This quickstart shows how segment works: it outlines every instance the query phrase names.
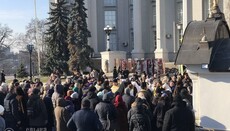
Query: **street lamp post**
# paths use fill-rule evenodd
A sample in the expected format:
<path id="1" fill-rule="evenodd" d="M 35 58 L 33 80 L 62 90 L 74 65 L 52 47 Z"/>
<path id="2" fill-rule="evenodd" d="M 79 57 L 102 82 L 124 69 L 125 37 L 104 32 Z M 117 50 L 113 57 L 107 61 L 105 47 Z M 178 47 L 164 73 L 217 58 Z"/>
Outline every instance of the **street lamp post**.
<path id="1" fill-rule="evenodd" d="M 110 41 L 109 37 L 111 32 L 113 28 L 108 25 L 104 28 L 104 30 L 107 35 L 107 41 L 106 50 L 109 51 L 110 51 Z"/>
<path id="2" fill-rule="evenodd" d="M 30 81 L 32 81 L 32 62 L 31 57 L 34 46 L 35 45 L 29 44 L 27 46 L 27 50 L 29 51 L 30 59 Z"/>
<path id="3" fill-rule="evenodd" d="M 34 0 L 34 5 L 35 9 L 34 7 L 35 19 L 35 41 L 37 46 L 38 60 L 38 74 L 40 78 L 41 70 L 41 63 L 40 48 L 40 41 L 38 39 L 39 35 L 38 34 L 38 22 L 37 11 L 36 0 Z"/>

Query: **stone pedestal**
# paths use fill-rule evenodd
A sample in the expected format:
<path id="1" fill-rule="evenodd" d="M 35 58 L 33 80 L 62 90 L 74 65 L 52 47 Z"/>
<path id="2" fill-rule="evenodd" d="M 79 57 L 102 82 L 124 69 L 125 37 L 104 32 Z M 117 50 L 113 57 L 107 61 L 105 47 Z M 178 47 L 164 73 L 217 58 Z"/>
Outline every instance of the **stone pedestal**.
<path id="1" fill-rule="evenodd" d="M 203 69 L 202 70 L 201 65 L 185 65 L 187 66 L 189 75 L 193 82 L 193 105 L 196 121 L 197 124 L 203 127 L 210 128 L 216 130 L 222 130 L 220 131 L 229 130 L 230 128 L 230 119 L 227 119 L 230 115 L 229 116 L 230 102 L 228 101 L 230 98 L 230 94 L 229 96 L 230 89 L 229 87 L 230 83 L 229 79 L 230 77 L 230 73 L 228 72 L 209 72 L 208 69 Z"/>
<path id="2" fill-rule="evenodd" d="M 126 52 L 122 51 L 103 51 L 105 52 L 101 52 L 101 65 L 102 69 L 105 73 L 109 73 L 113 72 L 113 71 L 115 64 L 115 59 L 126 59 Z"/>

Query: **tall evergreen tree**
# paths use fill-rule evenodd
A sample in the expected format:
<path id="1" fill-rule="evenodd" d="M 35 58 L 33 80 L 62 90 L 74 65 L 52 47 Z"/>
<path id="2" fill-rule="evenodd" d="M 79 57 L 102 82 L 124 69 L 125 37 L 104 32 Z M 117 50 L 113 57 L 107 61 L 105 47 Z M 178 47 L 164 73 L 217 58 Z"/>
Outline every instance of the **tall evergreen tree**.
<path id="1" fill-rule="evenodd" d="M 67 30 L 68 28 L 69 18 L 68 16 L 69 12 L 66 5 L 66 2 L 62 0 L 57 0 L 57 3 L 51 3 L 52 7 L 50 13 L 49 11 L 50 16 L 47 23 L 49 26 L 47 32 L 48 37 L 46 41 L 47 45 L 47 50 L 46 63 L 43 69 L 44 69 L 43 72 L 50 73 L 55 69 L 57 69 L 66 73 L 68 73 L 68 65 L 67 63 L 69 59 L 69 53 L 67 39 L 68 34 Z"/>
<path id="2" fill-rule="evenodd" d="M 84 6 L 84 0 L 74 0 L 73 8 L 71 12 L 70 19 L 70 21 L 68 31 L 69 35 L 68 40 L 68 48 L 70 52 L 70 58 L 68 62 L 69 68 L 72 72 L 76 71 L 80 69 L 81 70 L 85 69 L 88 66 L 92 66 L 92 62 L 90 56 L 94 51 L 88 44 L 88 39 L 91 35 L 89 30 L 87 28 L 87 23 L 86 21 L 87 15 L 85 11 L 87 10 Z"/>
<path id="3" fill-rule="evenodd" d="M 27 73 L 25 67 L 22 62 L 19 67 L 20 68 L 18 68 L 16 73 L 19 78 L 27 77 L 28 75 L 28 71 Z"/>

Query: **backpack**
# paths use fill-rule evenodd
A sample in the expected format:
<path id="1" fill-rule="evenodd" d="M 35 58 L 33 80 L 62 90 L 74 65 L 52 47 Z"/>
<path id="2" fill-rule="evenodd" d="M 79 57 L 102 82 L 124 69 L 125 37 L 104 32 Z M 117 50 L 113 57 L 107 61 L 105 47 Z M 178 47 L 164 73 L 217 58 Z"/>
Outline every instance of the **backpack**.
<path id="1" fill-rule="evenodd" d="M 148 126 L 147 125 L 145 116 L 142 114 L 133 114 L 131 117 L 130 121 L 131 119 L 131 121 L 134 125 L 135 130 L 138 131 L 147 131 L 148 130 Z"/>
<path id="2" fill-rule="evenodd" d="M 32 118 L 32 119 L 37 117 L 37 115 L 38 117 L 41 111 L 40 108 L 41 108 L 40 103 L 40 99 L 38 100 L 33 100 L 29 99 L 27 103 L 27 114 L 28 118 Z"/>

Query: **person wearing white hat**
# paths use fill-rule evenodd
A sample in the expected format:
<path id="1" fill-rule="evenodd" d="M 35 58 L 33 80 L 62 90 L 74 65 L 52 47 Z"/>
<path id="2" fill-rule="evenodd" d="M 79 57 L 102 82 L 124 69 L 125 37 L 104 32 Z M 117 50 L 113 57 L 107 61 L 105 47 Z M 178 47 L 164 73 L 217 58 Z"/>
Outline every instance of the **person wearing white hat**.
<path id="1" fill-rule="evenodd" d="M 5 121 L 3 117 L 2 116 L 4 112 L 4 108 L 1 104 L 0 106 L 0 131 L 4 131 L 5 129 Z"/>

